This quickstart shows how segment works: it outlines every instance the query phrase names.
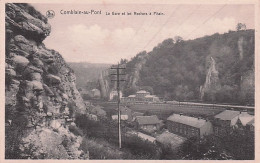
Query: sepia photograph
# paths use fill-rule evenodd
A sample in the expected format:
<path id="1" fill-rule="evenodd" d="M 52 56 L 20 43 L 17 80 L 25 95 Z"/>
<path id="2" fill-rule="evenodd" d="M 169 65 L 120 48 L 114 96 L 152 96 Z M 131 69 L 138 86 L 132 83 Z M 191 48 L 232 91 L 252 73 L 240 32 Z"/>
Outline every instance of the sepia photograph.
<path id="1" fill-rule="evenodd" d="M 141 160 L 256 160 L 255 124 L 256 72 L 256 17 L 257 1 L 242 1 L 238 4 L 233 1 L 223 1 L 219 3 L 196 1 L 171 2 L 151 1 L 126 1 L 100 1 L 88 3 L 81 1 L 56 2 L 42 1 L 36 2 L 4 2 L 5 46 L 1 59 L 5 60 L 4 79 L 5 86 L 3 102 L 4 118 L 3 142 L 4 146 L 4 160 Z"/>

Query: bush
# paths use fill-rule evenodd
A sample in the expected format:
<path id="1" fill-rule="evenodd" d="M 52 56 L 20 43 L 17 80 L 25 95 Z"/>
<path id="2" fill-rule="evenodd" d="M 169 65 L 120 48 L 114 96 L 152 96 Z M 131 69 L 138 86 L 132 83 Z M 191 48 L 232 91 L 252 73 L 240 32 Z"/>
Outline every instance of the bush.
<path id="1" fill-rule="evenodd" d="M 137 159 L 159 159 L 160 155 L 160 150 L 155 144 L 150 142 L 146 140 L 144 140 L 136 136 L 130 136 L 122 142 L 122 148 L 129 150 L 136 158 Z"/>
<path id="2" fill-rule="evenodd" d="M 110 144 L 105 141 L 98 139 L 94 139 L 84 138 L 80 147 L 82 150 L 86 152 L 89 151 L 89 155 L 90 159 L 122 159 L 123 155 L 123 152 L 118 150 L 116 147 L 111 146 L 111 144 Z"/>
<path id="3" fill-rule="evenodd" d="M 84 134 L 82 130 L 76 126 L 69 126 L 69 131 L 76 135 L 77 136 L 84 136 Z"/>

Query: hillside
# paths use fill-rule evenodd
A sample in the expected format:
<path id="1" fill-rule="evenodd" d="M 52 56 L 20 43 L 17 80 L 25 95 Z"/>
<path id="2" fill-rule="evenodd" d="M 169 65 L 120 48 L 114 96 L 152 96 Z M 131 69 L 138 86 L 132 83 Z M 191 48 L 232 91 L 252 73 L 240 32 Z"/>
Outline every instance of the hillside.
<path id="1" fill-rule="evenodd" d="M 129 61 L 126 64 L 127 71 L 126 82 L 123 87 L 123 92 L 125 96 L 131 94 L 140 89 L 146 89 L 166 100 L 195 101 L 200 101 L 214 103 L 232 103 L 236 104 L 253 105 L 254 103 L 254 30 L 242 30 L 240 31 L 233 31 L 223 34 L 215 34 L 211 36 L 207 36 L 193 40 L 186 41 L 179 39 L 180 40 L 166 39 L 155 47 L 149 52 L 141 52 Z"/>
<path id="2" fill-rule="evenodd" d="M 96 63 L 78 62 L 80 63 L 72 62 L 68 62 L 69 66 L 73 69 L 75 74 L 77 78 L 76 83 L 78 88 L 85 88 L 90 85 L 87 84 L 92 81 L 97 81 L 101 72 L 106 69 L 111 65 L 108 64 Z"/>

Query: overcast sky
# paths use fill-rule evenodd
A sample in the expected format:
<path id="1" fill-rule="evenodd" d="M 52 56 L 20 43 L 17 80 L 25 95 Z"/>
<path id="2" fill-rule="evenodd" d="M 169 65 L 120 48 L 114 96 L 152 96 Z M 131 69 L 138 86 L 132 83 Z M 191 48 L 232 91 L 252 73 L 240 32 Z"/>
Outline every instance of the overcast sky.
<path id="1" fill-rule="evenodd" d="M 118 5 L 100 4 L 94 5 L 60 4 L 31 4 L 44 15 L 47 10 L 55 10 L 55 17 L 48 20 L 52 27 L 52 31 L 49 36 L 44 41 L 46 46 L 59 52 L 69 62 L 113 63 L 117 63 L 121 58 L 125 58 L 129 59 L 134 56 L 139 52 L 145 50 L 150 51 L 159 43 L 168 38 L 173 38 L 178 35 L 184 38 L 184 40 L 192 39 L 216 33 L 223 33 L 229 30 L 234 30 L 238 22 L 246 23 L 248 29 L 254 29 L 254 5 L 221 5 L 178 5 L 174 4 L 160 5 Z M 137 16 L 133 15 L 129 16 L 106 16 L 105 12 L 139 12 L 146 13 L 153 12 L 160 12 L 165 15 Z M 86 11 L 93 10 L 101 10 L 102 15 L 62 15 L 59 11 L 76 10 Z"/>

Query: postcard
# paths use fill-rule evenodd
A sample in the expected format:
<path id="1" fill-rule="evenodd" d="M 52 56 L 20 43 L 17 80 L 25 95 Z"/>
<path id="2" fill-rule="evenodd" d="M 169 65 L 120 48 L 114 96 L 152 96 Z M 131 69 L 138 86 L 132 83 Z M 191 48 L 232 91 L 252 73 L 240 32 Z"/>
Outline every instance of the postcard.
<path id="1" fill-rule="evenodd" d="M 79 162 L 104 160 L 109 161 L 163 161 L 178 162 L 224 160 L 230 162 L 259 162 L 259 114 L 256 108 L 257 104 L 259 59 L 258 53 L 259 35 L 259 1 L 248 0 L 240 1 L 170 1 L 148 0 L 134 1 L 43 1 L 9 1 L 5 0 L 1 3 L 2 41 L 1 65 L 5 65 L 0 70 L 4 72 L 1 81 L 1 105 L 3 109 L 1 125 L 1 162 L 40 161 L 46 162 L 67 161 Z"/>

